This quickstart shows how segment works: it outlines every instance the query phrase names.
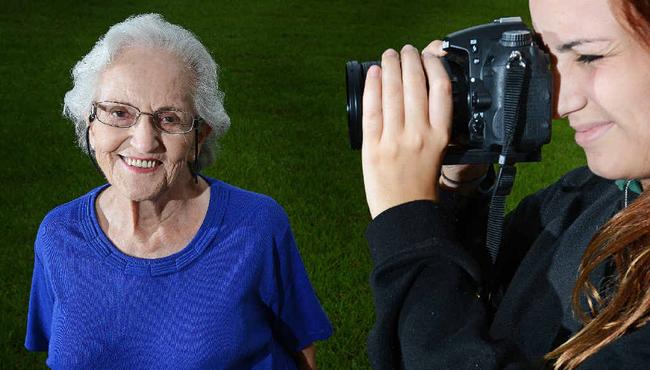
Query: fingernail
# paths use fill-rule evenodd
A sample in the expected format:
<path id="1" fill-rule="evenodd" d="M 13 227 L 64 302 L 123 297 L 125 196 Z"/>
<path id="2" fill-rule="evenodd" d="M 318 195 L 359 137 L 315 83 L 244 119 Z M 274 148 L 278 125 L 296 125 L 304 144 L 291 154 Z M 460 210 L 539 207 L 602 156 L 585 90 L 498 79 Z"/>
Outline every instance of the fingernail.
<path id="1" fill-rule="evenodd" d="M 377 77 L 379 74 L 380 69 L 378 66 L 374 65 L 372 66 L 371 66 L 367 72 L 367 77 Z"/>
<path id="2" fill-rule="evenodd" d="M 391 48 L 391 49 L 386 50 L 383 55 L 386 56 L 398 56 L 398 54 L 395 50 Z"/>

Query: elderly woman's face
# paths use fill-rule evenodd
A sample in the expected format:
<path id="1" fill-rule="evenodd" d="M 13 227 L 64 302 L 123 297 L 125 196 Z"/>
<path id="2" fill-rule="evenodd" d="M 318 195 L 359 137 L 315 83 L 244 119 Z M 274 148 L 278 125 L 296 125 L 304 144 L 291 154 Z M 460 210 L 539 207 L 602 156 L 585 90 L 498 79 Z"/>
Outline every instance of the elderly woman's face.
<path id="1" fill-rule="evenodd" d="M 560 116 L 568 117 L 571 127 L 576 131 L 575 140 L 585 151 L 590 169 L 601 176 L 612 179 L 619 178 L 650 178 L 650 105 L 647 100 L 650 95 L 650 52 L 630 33 L 619 23 L 607 0 L 530 0 L 530 8 L 535 30 L 539 33 L 555 58 L 556 85 L 558 96 L 557 112 Z"/>
<path id="2" fill-rule="evenodd" d="M 169 191 L 190 183 L 191 177 L 187 162 L 194 160 L 194 133 L 178 134 L 164 133 L 157 129 L 151 116 L 141 115 L 134 126 L 127 128 L 120 128 L 109 126 L 95 120 L 90 127 L 90 143 L 95 150 L 97 161 L 108 181 L 121 194 L 134 201 L 153 200 Z M 174 109 L 193 113 L 191 94 L 192 75 L 177 57 L 163 50 L 139 47 L 124 49 L 102 74 L 99 80 L 98 88 L 94 101 L 108 101 L 124 103 L 137 107 L 140 111 L 150 113 L 165 109 Z"/>

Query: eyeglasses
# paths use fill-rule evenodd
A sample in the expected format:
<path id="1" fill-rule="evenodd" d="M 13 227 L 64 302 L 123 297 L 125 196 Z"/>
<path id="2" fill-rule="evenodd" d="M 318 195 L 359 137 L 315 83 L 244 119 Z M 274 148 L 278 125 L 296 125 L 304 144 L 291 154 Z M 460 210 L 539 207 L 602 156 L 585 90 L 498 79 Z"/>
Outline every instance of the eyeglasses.
<path id="1" fill-rule="evenodd" d="M 110 101 L 102 101 L 92 103 L 91 121 L 95 118 L 102 123 L 111 126 L 121 128 L 128 128 L 134 126 L 141 115 L 147 115 L 152 117 L 155 127 L 164 132 L 171 134 L 182 134 L 190 132 L 197 125 L 201 122 L 201 118 L 195 117 L 190 113 L 174 109 L 162 109 L 152 113 L 142 112 L 136 107 L 126 103 Z"/>

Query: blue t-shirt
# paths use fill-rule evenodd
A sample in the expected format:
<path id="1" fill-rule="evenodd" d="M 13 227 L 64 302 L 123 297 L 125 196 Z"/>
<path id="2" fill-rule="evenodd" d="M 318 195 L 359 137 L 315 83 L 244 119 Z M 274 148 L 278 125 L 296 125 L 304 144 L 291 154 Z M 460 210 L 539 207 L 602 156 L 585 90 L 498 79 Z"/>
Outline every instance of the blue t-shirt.
<path id="1" fill-rule="evenodd" d="M 42 221 L 35 244 L 35 261 L 29 307 L 25 347 L 32 351 L 48 351 L 47 365 L 53 368 L 78 369 L 120 368 L 129 369 L 209 368 L 215 369 L 292 369 L 296 366 L 290 353 L 297 352 L 314 341 L 328 338 L 333 330 L 312 288 L 301 260 L 284 210 L 271 198 L 237 188 L 217 180 L 207 179 L 211 186 L 209 207 L 204 221 L 194 238 L 183 250 L 164 258 L 146 259 L 128 256 L 117 249 L 100 228 L 94 206 L 97 196 L 107 185 L 93 190 L 84 196 L 54 209 Z"/>

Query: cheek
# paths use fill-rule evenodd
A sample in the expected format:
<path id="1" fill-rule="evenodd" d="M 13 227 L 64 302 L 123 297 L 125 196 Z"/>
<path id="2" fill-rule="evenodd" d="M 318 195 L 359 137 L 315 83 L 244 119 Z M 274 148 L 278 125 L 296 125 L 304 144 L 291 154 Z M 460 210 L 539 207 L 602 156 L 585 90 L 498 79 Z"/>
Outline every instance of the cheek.
<path id="1" fill-rule="evenodd" d="M 639 73 L 630 73 L 619 68 L 616 72 L 597 74 L 594 80 L 594 98 L 605 117 L 598 117 L 616 122 L 615 130 L 608 139 L 606 149 L 593 162 L 606 162 L 612 165 L 604 171 L 611 178 L 644 178 L 650 175 L 650 122 L 647 117 L 650 117 L 650 107 L 647 103 L 647 98 L 650 94 L 650 76 Z"/>
<path id="2" fill-rule="evenodd" d="M 101 140 L 96 141 L 94 150 L 97 161 L 104 167 L 110 163 L 119 150 L 121 146 L 121 142 L 117 140 L 111 140 L 106 138 L 102 138 Z"/>
<path id="3" fill-rule="evenodd" d="M 174 167 L 185 166 L 187 162 L 193 160 L 194 152 L 194 145 L 192 137 L 188 135 L 183 135 L 185 136 L 167 138 L 167 140 L 163 140 L 163 144 L 165 149 L 165 158 L 168 165 Z"/>
<path id="4" fill-rule="evenodd" d="M 91 127 L 89 138 L 89 140 L 93 148 L 97 155 L 111 153 L 117 150 L 121 145 L 124 141 L 123 135 L 116 135 L 115 133 L 108 131 L 95 127 Z"/>
<path id="5" fill-rule="evenodd" d="M 120 145 L 120 141 L 107 139 L 108 138 L 104 138 L 100 140 L 99 140 L 95 146 L 95 148 L 96 152 L 107 153 L 116 151 L 119 147 Z"/>
<path id="6" fill-rule="evenodd" d="M 650 93 L 650 74 L 630 73 L 620 69 L 614 72 L 610 70 L 595 73 L 593 80 L 594 84 L 592 88 L 594 99 L 606 116 L 601 118 L 614 121 L 620 129 L 624 131 L 626 135 L 631 141 L 641 142 L 645 145 L 650 145 L 650 125 L 648 121 L 650 114 L 650 105 L 646 102 Z"/>
<path id="7" fill-rule="evenodd" d="M 593 117 L 595 118 L 612 120 L 619 124 L 623 123 L 627 120 L 626 116 L 629 115 L 630 109 L 636 102 L 630 100 L 630 86 L 629 82 L 622 79 L 619 73 L 617 73 L 611 69 L 605 70 L 599 70 L 592 72 L 591 85 L 589 88 L 594 101 L 605 116 L 606 117 Z"/>

